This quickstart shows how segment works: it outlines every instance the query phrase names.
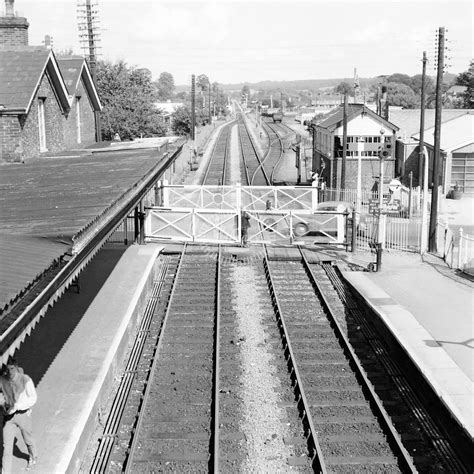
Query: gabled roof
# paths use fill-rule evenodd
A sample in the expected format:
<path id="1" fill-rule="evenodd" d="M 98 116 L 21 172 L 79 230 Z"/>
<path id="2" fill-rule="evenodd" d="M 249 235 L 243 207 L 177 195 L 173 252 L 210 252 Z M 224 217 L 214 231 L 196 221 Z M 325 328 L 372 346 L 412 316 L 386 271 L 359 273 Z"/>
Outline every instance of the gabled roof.
<path id="1" fill-rule="evenodd" d="M 389 120 L 393 123 L 400 127 L 400 129 L 396 136 L 403 139 L 407 139 L 417 133 L 419 133 L 420 127 L 420 123 L 421 109 L 394 109 L 390 106 L 389 113 Z M 464 114 L 466 113 L 466 109 L 442 109 L 442 120 L 446 121 Z M 435 109 L 425 109 L 424 122 L 425 126 L 425 130 L 434 126 L 435 120 Z M 470 111 L 473 113 L 474 109 Z"/>
<path id="2" fill-rule="evenodd" d="M 347 109 L 347 120 L 348 122 L 358 116 L 363 112 L 377 121 L 385 125 L 389 129 L 396 131 L 400 128 L 377 114 L 363 104 L 348 104 Z M 343 125 L 343 103 L 341 105 L 329 113 L 326 118 L 316 125 L 320 128 L 324 128 L 332 132 Z"/>
<path id="3" fill-rule="evenodd" d="M 81 79 L 88 94 L 94 109 L 100 111 L 102 107 L 100 101 L 88 64 L 84 58 L 71 56 L 72 57 L 62 57 L 57 60 L 71 100 L 72 101 L 79 86 Z"/>
<path id="4" fill-rule="evenodd" d="M 68 112 L 70 108 L 67 90 L 55 57 L 51 50 L 41 47 L 24 47 L 17 48 L 0 49 L 0 106 L 0 112 L 28 113 L 43 76 L 47 74 L 52 84 L 57 99 L 64 112 Z"/>
<path id="5" fill-rule="evenodd" d="M 440 147 L 444 152 L 448 153 L 474 143 L 474 115 L 469 111 L 462 115 L 443 122 L 441 123 L 440 138 Z M 424 137 L 424 142 L 429 145 L 434 146 L 434 127 L 425 130 Z M 417 134 L 412 136 L 419 140 L 419 134 Z"/>

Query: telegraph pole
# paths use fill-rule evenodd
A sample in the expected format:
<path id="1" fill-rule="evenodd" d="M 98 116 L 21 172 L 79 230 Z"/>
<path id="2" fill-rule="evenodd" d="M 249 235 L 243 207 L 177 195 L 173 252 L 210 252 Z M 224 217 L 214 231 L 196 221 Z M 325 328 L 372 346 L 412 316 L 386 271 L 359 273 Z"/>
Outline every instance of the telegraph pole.
<path id="1" fill-rule="evenodd" d="M 209 111 L 208 117 L 209 115 L 209 124 L 213 123 L 212 122 L 211 105 L 211 85 L 210 80 L 208 80 L 209 90 L 209 101 L 208 105 Z"/>
<path id="2" fill-rule="evenodd" d="M 341 190 L 345 190 L 346 167 L 347 145 L 347 116 L 348 100 L 348 96 L 347 92 L 344 93 L 343 114 L 343 149 L 342 153 L 341 172 Z"/>
<path id="3" fill-rule="evenodd" d="M 418 179 L 419 185 L 424 184 L 423 173 L 423 157 L 424 137 L 425 105 L 425 90 L 426 70 L 426 66 L 427 60 L 426 51 L 424 51 L 423 56 L 422 63 L 423 61 L 422 72 L 421 97 L 420 123 L 420 130 L 419 151 L 418 174 Z"/>
<path id="4" fill-rule="evenodd" d="M 426 51 L 424 51 L 422 60 L 423 64 L 422 71 L 421 98 L 420 125 L 419 161 L 418 174 L 418 182 L 422 184 L 423 193 L 422 210 L 421 247 L 421 253 L 425 253 L 427 246 L 427 210 L 428 188 L 428 178 L 429 158 L 427 150 L 425 154 L 424 139 L 424 130 L 425 108 L 425 91 L 426 69 L 427 58 L 426 55 Z"/>
<path id="5" fill-rule="evenodd" d="M 98 29 L 99 20 L 98 15 L 98 0 L 77 0 L 77 9 L 79 33 L 79 40 L 86 57 L 88 58 L 92 77 L 95 87 L 97 87 L 97 50 L 99 46 L 97 44 L 100 40 L 100 35 Z M 100 111 L 94 111 L 96 131 L 96 141 L 101 143 L 101 120 Z"/>
<path id="6" fill-rule="evenodd" d="M 436 95 L 435 118 L 434 143 L 433 178 L 432 199 L 431 206 L 429 232 L 429 252 L 437 252 L 437 228 L 438 212 L 439 176 L 441 167 L 440 158 L 440 138 L 441 126 L 442 104 L 441 90 L 443 79 L 444 60 L 445 50 L 445 28 L 440 26 L 438 37 L 438 49 L 437 72 Z"/>
<path id="7" fill-rule="evenodd" d="M 194 142 L 195 138 L 195 76 L 193 73 L 191 81 L 191 131 L 190 129 L 191 137 L 192 141 Z"/>

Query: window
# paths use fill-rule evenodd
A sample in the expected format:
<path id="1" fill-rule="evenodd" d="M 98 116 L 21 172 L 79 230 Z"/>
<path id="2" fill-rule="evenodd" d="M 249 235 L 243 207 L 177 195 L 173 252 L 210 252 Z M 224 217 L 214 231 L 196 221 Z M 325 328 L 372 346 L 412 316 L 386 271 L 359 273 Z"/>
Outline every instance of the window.
<path id="1" fill-rule="evenodd" d="M 81 116 L 80 97 L 76 97 L 76 129 L 77 143 L 80 144 L 81 142 L 81 131 L 82 133 L 81 126 L 82 126 L 81 121 Z"/>
<path id="2" fill-rule="evenodd" d="M 46 145 L 46 141 L 45 118 L 45 98 L 38 98 L 38 120 L 39 140 L 40 152 L 43 152 L 47 151 Z"/>

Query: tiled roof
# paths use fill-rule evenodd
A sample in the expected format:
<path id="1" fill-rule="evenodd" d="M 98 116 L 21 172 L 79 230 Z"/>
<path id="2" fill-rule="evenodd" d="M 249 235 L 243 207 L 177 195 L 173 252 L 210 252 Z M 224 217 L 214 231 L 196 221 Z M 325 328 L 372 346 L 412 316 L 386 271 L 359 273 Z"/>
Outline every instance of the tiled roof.
<path id="1" fill-rule="evenodd" d="M 75 94 L 81 78 L 82 77 L 84 85 L 95 111 L 96 110 L 101 110 L 101 106 L 97 91 L 92 79 L 90 71 L 84 58 L 71 56 L 72 57 L 62 57 L 57 60 L 60 71 L 66 85 L 69 95 L 72 96 Z"/>
<path id="2" fill-rule="evenodd" d="M 440 148 L 444 151 L 448 153 L 470 144 L 474 142 L 474 114 L 465 110 L 464 114 L 446 121 L 442 121 L 440 133 Z M 434 126 L 428 129 L 425 129 L 424 142 L 432 146 L 434 145 Z M 419 133 L 413 136 L 419 139 Z"/>
<path id="3" fill-rule="evenodd" d="M 58 58 L 58 62 L 60 69 L 62 75 L 68 90 L 69 94 L 73 94 L 75 92 L 82 70 L 84 62 L 84 58 L 80 57 L 71 57 L 69 58 Z"/>
<path id="4" fill-rule="evenodd" d="M 0 104 L 8 108 L 17 109 L 26 109 L 37 86 L 42 72 L 44 70 L 50 51 L 45 48 L 12 49 L 5 50 L 0 48 Z"/>
<path id="5" fill-rule="evenodd" d="M 155 149 L 144 149 L 132 151 L 107 152 L 78 157 L 56 157 L 33 159 L 23 164 L 11 164 L 3 166 L 0 173 L 0 284 L 0 311 L 12 297 L 20 293 L 28 282 L 32 282 L 56 260 L 68 251 L 72 245 L 72 237 L 93 220 L 150 171 L 160 160 Z"/>
<path id="6" fill-rule="evenodd" d="M 347 120 L 349 121 L 361 114 L 363 111 L 375 119 L 386 125 L 389 129 L 395 130 L 399 128 L 396 125 L 386 120 L 371 110 L 363 104 L 347 104 Z M 343 104 L 328 113 L 323 120 L 318 123 L 318 127 L 324 128 L 332 131 L 341 126 L 343 121 Z"/>
<path id="7" fill-rule="evenodd" d="M 420 109 L 401 109 L 395 110 L 390 107 L 389 116 L 389 120 L 400 128 L 397 134 L 397 137 L 404 139 L 408 138 L 418 133 L 420 129 Z M 465 109 L 442 109 L 442 120 L 443 122 L 465 114 L 467 110 Z M 425 129 L 433 127 L 435 122 L 435 109 L 425 109 Z"/>

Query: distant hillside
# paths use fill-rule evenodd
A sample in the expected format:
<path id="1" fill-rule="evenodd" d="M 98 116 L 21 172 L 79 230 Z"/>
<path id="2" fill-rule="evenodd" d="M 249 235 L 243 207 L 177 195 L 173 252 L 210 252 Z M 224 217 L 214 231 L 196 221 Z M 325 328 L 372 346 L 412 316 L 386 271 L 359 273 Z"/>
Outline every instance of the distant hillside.
<path id="1" fill-rule="evenodd" d="M 351 77 L 349 78 L 325 79 L 315 79 L 284 81 L 273 81 L 269 80 L 253 83 L 249 82 L 230 84 L 219 84 L 222 89 L 226 91 L 240 91 L 246 84 L 250 89 L 257 90 L 280 90 L 284 91 L 307 90 L 312 90 L 335 87 L 342 82 L 347 82 L 352 85 L 354 79 Z M 374 77 L 372 78 L 359 78 L 359 83 L 361 88 L 367 88 L 380 82 L 380 77 Z M 444 76 L 444 83 L 452 83 L 456 77 L 456 74 L 446 73 Z M 189 90 L 190 85 L 180 85 L 176 87 L 176 92 L 185 91 Z M 437 77 L 430 76 L 434 83 Z"/>

